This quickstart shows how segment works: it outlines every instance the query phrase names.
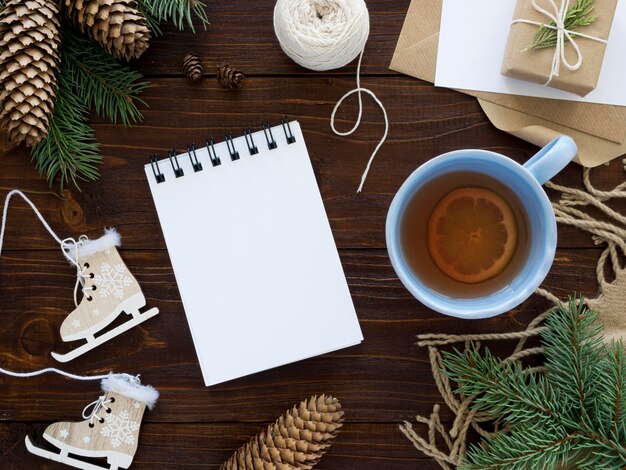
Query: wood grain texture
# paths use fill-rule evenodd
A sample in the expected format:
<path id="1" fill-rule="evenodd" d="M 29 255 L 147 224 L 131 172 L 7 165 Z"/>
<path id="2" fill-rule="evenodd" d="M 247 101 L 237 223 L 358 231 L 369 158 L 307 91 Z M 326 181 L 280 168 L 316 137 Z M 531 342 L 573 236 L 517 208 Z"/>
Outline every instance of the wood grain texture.
<path id="1" fill-rule="evenodd" d="M 320 75 L 297 67 L 282 53 L 272 30 L 273 1 L 208 0 L 208 15 L 213 24 L 196 35 L 166 26 L 164 37 L 152 40 L 150 50 L 134 66 L 148 76 L 154 85 L 145 92 L 145 122 L 129 129 L 92 117 L 105 159 L 101 181 L 57 194 L 34 172 L 28 153 L 7 143 L 0 132 L 0 197 L 16 186 L 28 193 L 60 236 L 101 235 L 103 227 L 116 226 L 123 236 L 122 256 L 139 281 L 151 307 L 162 310 L 158 316 L 66 366 L 72 373 L 102 373 L 111 370 L 141 373 L 144 381 L 160 389 L 162 397 L 154 411 L 146 414 L 134 470 L 216 469 L 232 452 L 289 407 L 312 394 L 329 393 L 339 398 L 347 411 L 345 428 L 319 467 L 324 470 L 437 469 L 437 465 L 417 452 L 397 429 L 398 423 L 429 412 L 441 400 L 432 379 L 426 351 L 415 346 L 415 334 L 429 332 L 461 333 L 519 331 L 548 305 L 536 296 L 506 315 L 478 322 L 461 321 L 433 313 L 412 298 L 397 279 L 385 252 L 384 227 L 386 212 L 396 190 L 417 166 L 442 152 L 471 147 L 495 150 L 523 163 L 537 148 L 493 128 L 473 98 L 390 72 L 388 67 L 409 1 L 368 0 L 372 30 L 363 61 L 363 85 L 372 89 L 385 104 L 391 124 L 389 139 L 376 159 L 362 195 L 354 194 L 364 167 L 383 130 L 382 114 L 367 98 L 362 128 L 349 138 L 334 136 L 328 119 L 336 100 L 355 86 L 355 64 Z M 229 129 L 240 136 L 243 127 L 269 121 L 276 124 L 281 116 L 300 120 L 365 337 L 362 345 L 205 389 L 143 168 L 149 156 L 214 136 L 219 141 Z M 6 243 L 0 262 L 0 367 L 25 371 L 56 365 L 49 355 L 51 351 L 68 351 L 59 338 L 59 327 L 71 307 L 75 273 L 24 203 L 17 201 L 10 212 Z M 100 390 L 96 383 L 79 383 L 51 375 L 23 381 L 0 375 L 0 467 L 15 470 L 67 468 L 26 454 L 23 442 L 25 434 L 40 435 L 50 422 L 79 419 L 84 406 L 98 397 Z M 596 295 L 595 264 L 600 252 L 586 233 L 560 226 L 557 260 L 543 286 L 562 298 L 575 291 L 591 296 Z M 226 61 L 241 69 L 249 76 L 243 89 L 234 92 L 218 86 L 212 67 Z M 190 84 L 182 75 L 181 60 L 190 49 L 201 53 L 206 67 L 205 80 Z M 594 182 L 605 190 L 625 180 L 621 160 L 594 171 Z M 338 112 L 338 128 L 349 130 L 358 111 L 353 98 Z M 573 164 L 555 180 L 569 186 L 581 187 L 581 168 Z M 196 206 L 210 210 L 211 201 L 195 201 Z M 302 335 L 305 326 L 295 325 L 293 334 Z M 626 214 L 625 203 L 613 207 Z M 510 345 L 500 345 L 495 350 L 505 352 Z"/>
<path id="2" fill-rule="evenodd" d="M 466 333 L 498 332 L 521 330 L 528 321 L 549 306 L 544 300 L 534 297 L 508 314 L 480 322 L 462 321 L 433 313 L 412 298 L 397 279 L 383 250 L 342 250 L 341 256 L 365 338 L 364 342 L 358 346 L 208 388 L 204 388 L 191 339 L 166 253 L 160 251 L 122 252 L 128 266 L 142 286 L 150 307 L 159 307 L 160 315 L 67 365 L 75 373 L 105 373 L 109 370 L 141 373 L 145 381 L 161 390 L 162 396 L 156 410 L 147 416 L 147 421 L 211 423 L 272 420 L 276 412 L 309 395 L 327 393 L 339 398 L 349 412 L 347 419 L 351 422 L 400 422 L 417 413 L 429 413 L 440 398 L 432 380 L 426 351 L 414 345 L 416 334 L 428 332 Z M 52 350 L 64 350 L 57 331 L 68 310 L 72 308 L 73 271 L 57 252 L 10 252 L 3 261 L 0 277 L 4 300 L 0 308 L 0 318 L 6 319 L 0 335 L 0 365 L 13 370 L 28 370 L 54 365 L 48 354 Z M 71 382 L 53 375 L 27 380 L 17 380 L 0 376 L 0 393 L 4 420 L 15 421 L 53 420 L 75 412 L 94 399 L 99 390 L 96 384 Z M 563 298 L 573 291 L 594 296 L 593 276 L 599 249 L 560 250 L 554 267 L 543 286 Z M 300 328 L 294 328 L 294 334 L 303 334 Z"/>
<path id="3" fill-rule="evenodd" d="M 244 423 L 211 425 L 191 423 L 178 425 L 174 428 L 166 423 L 149 423 L 142 426 L 139 447 L 132 468 L 168 470 L 216 470 L 234 451 L 262 429 L 267 422 L 255 424 Z M 439 468 L 435 462 L 425 458 L 402 436 L 395 423 L 382 424 L 346 424 L 338 438 L 316 469 L 322 470 L 363 469 L 434 470 Z M 24 435 L 34 436 L 42 433 L 45 428 L 45 423 L 20 424 L 22 423 L 0 424 L 0 451 L 7 466 L 3 463 L 3 470 L 62 470 L 68 467 L 41 459 L 26 452 L 23 445 Z M 276 410 L 277 415 L 285 410 Z"/>
<path id="4" fill-rule="evenodd" d="M 261 1 L 249 2 L 242 0 L 219 1 L 207 0 L 207 13 L 212 24 L 199 34 L 193 35 L 190 31 L 180 32 L 171 27 L 164 27 L 164 37 L 151 40 L 149 48 L 137 65 L 142 72 L 153 75 L 182 75 L 182 59 L 191 50 L 198 52 L 202 57 L 205 65 L 205 75 L 213 77 L 216 64 L 230 63 L 240 69 L 247 75 L 301 74 L 307 71 L 294 64 L 282 51 L 273 31 L 273 17 L 274 1 Z M 367 74 L 390 74 L 389 65 L 410 1 L 406 0 L 367 0 L 371 28 L 362 71 Z M 329 74 L 346 74 L 353 75 L 356 71 L 356 62 Z"/>
<path id="5" fill-rule="evenodd" d="M 151 108 L 145 110 L 146 120 L 142 125 L 126 128 L 95 120 L 105 159 L 100 182 L 83 185 L 83 192 L 67 191 L 61 196 L 55 195 L 37 177 L 25 152 L 5 153 L 2 166 L 7 169 L 0 181 L 0 190 L 18 187 L 28 191 L 47 219 L 62 237 L 84 234 L 99 237 L 104 226 L 115 226 L 123 233 L 125 249 L 165 249 L 164 243 L 143 169 L 150 155 L 157 153 L 163 156 L 169 148 L 183 149 L 190 142 L 202 143 L 210 135 L 220 140 L 229 129 L 241 135 L 243 127 L 269 121 L 276 124 L 283 115 L 300 120 L 337 244 L 342 248 L 384 248 L 384 223 L 389 204 L 400 185 L 420 164 L 441 153 L 471 147 L 498 151 L 522 163 L 536 152 L 535 147 L 497 130 L 487 121 L 475 99 L 449 90 L 438 89 L 419 81 L 401 77 L 367 78 L 365 85 L 371 87 L 385 104 L 391 121 L 391 134 L 374 163 L 363 193 L 355 193 L 366 163 L 383 130 L 380 111 L 367 99 L 362 127 L 353 137 L 342 138 L 334 135 L 329 127 L 329 117 L 336 100 L 355 84 L 351 78 L 261 78 L 249 80 L 245 88 L 235 93 L 208 82 L 199 89 L 183 79 L 159 79 L 145 95 Z M 22 202 L 10 214 L 6 249 L 49 249 L 54 245 Z M 559 227 L 560 247 L 594 247 L 588 234 L 568 227 Z M 596 169 L 594 179 L 601 188 L 610 188 L 624 179 L 619 160 L 608 167 Z M 339 129 L 348 129 L 357 113 L 356 98 L 338 112 Z M 554 181 L 570 186 L 581 186 L 580 166 L 572 165 Z M 211 201 L 198 201 L 206 207 Z M 626 203 L 616 208 L 626 210 Z"/>

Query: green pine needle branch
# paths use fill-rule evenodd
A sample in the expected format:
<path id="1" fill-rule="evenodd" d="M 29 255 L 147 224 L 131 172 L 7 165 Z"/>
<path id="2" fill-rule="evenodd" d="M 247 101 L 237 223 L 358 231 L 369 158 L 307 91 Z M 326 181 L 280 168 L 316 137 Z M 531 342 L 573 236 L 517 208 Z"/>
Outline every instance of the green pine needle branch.
<path id="1" fill-rule="evenodd" d="M 66 183 L 72 183 L 78 188 L 78 180 L 93 181 L 99 177 L 97 166 L 102 160 L 93 130 L 87 124 L 89 113 L 89 109 L 75 92 L 78 84 L 72 81 L 72 77 L 62 71 L 59 75 L 59 85 L 48 136 L 33 148 L 31 154 L 37 169 L 42 174 L 46 174 L 50 187 L 59 176 L 61 192 Z"/>
<path id="2" fill-rule="evenodd" d="M 569 9 L 565 19 L 565 28 L 569 31 L 573 31 L 573 37 L 578 28 L 590 25 L 597 20 L 597 16 L 591 16 L 595 6 L 595 0 L 577 0 L 577 2 Z M 525 50 L 530 50 L 556 47 L 557 43 L 557 30 L 544 26 L 540 26 L 531 43 L 527 46 Z M 548 24 L 553 27 L 557 25 L 553 21 Z M 569 41 L 566 36 L 565 41 Z"/>
<path id="3" fill-rule="evenodd" d="M 139 0 L 139 6 L 146 17 L 155 34 L 160 34 L 160 30 L 158 24 L 165 21 L 170 21 L 180 30 L 184 30 L 185 24 L 195 33 L 195 29 L 193 21 L 195 16 L 205 29 L 209 23 L 206 12 L 206 5 L 200 0 Z"/>
<path id="4" fill-rule="evenodd" d="M 89 108 L 94 108 L 98 115 L 105 117 L 115 123 L 119 120 L 125 125 L 130 125 L 141 121 L 143 116 L 136 105 L 148 106 L 145 102 L 139 98 L 140 93 L 149 86 L 149 82 L 141 81 L 142 75 L 126 66 L 121 64 L 96 43 L 66 27 L 62 36 L 64 68 L 62 73 L 67 75 L 72 83 L 77 83 L 75 91 Z"/>
<path id="5" fill-rule="evenodd" d="M 622 342 L 614 342 L 608 346 L 602 341 L 602 328 L 596 313 L 588 309 L 582 299 L 572 299 L 550 316 L 541 339 L 545 350 L 545 374 L 524 367 L 518 362 L 501 361 L 486 350 L 482 355 L 475 346 L 464 353 L 457 351 L 445 354 L 443 367 L 450 378 L 458 384 L 457 392 L 466 396 L 474 396 L 474 409 L 490 413 L 509 432 L 501 431 L 471 447 L 462 470 L 513 470 L 566 468 L 616 470 L 626 468 L 626 354 Z"/>
<path id="6" fill-rule="evenodd" d="M 61 64 L 58 74 L 59 87 L 48 136 L 32 149 L 31 155 L 40 173 L 45 174 L 50 185 L 59 177 L 61 191 L 67 183 L 72 183 L 78 188 L 79 181 L 93 181 L 99 177 L 97 166 L 102 160 L 93 130 L 88 124 L 89 110 L 94 109 L 100 116 L 128 125 L 141 121 L 144 118 L 136 105 L 147 105 L 138 95 L 150 84 L 141 80 L 141 74 L 119 63 L 96 43 L 80 35 L 66 25 L 63 31 Z"/>

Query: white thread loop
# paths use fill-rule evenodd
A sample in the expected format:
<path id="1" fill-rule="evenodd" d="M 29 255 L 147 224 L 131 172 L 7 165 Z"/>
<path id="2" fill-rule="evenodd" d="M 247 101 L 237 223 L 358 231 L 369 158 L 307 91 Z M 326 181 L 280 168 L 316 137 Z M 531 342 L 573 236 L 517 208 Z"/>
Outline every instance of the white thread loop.
<path id="1" fill-rule="evenodd" d="M 387 113 L 382 103 L 371 90 L 360 86 L 360 72 L 363 55 L 370 29 L 369 14 L 364 0 L 277 0 L 274 12 L 274 28 L 282 49 L 293 61 L 306 68 L 317 71 L 325 71 L 341 68 L 359 56 L 356 88 L 346 93 L 337 103 L 331 115 L 331 128 L 336 135 L 345 136 L 353 134 L 361 124 L 363 110 L 362 93 L 370 95 L 383 111 L 385 122 L 385 133 L 370 157 L 358 188 L 357 193 L 361 192 L 374 158 L 387 138 L 389 127 Z M 335 115 L 344 100 L 355 93 L 358 93 L 359 107 L 357 119 L 352 129 L 346 132 L 339 132 L 335 126 Z"/>
<path id="2" fill-rule="evenodd" d="M 608 40 L 566 29 L 565 23 L 569 10 L 570 0 L 562 0 L 560 8 L 558 7 L 554 0 L 547 0 L 555 13 L 552 13 L 538 5 L 536 0 L 531 0 L 532 5 L 535 10 L 550 19 L 555 25 L 547 24 L 531 20 L 523 19 L 512 20 L 512 24 L 523 23 L 549 28 L 557 31 L 557 41 L 551 67 L 549 78 L 544 84 L 546 86 L 550 84 L 554 78 L 560 76 L 560 68 L 562 63 L 569 71 L 576 71 L 580 69 L 584 60 L 582 52 L 574 36 L 584 38 L 605 44 L 608 44 Z M 572 46 L 576 55 L 576 61 L 573 65 L 567 58 L 566 53 L 566 46 L 568 40 Z"/>
<path id="3" fill-rule="evenodd" d="M 61 240 L 51 228 L 33 202 L 22 192 L 18 190 L 12 190 L 7 195 L 2 213 L 2 221 L 0 227 L 0 254 L 1 256 L 6 227 L 9 204 L 13 196 L 19 196 L 28 204 L 44 227 L 55 241 L 59 244 L 66 259 L 74 265 L 80 270 L 80 264 L 76 260 L 69 255 L 72 247 L 77 251 L 80 244 L 86 240 L 85 236 L 80 237 L 78 242 L 72 239 Z M 0 367 L 0 373 L 13 377 L 20 378 L 28 378 L 50 373 L 54 373 L 71 379 L 83 381 L 100 380 L 105 378 L 109 375 L 84 376 L 72 374 L 56 368 L 47 368 L 31 372 L 14 372 Z"/>
<path id="4" fill-rule="evenodd" d="M 387 139 L 389 128 L 389 123 L 387 113 L 385 107 L 375 94 L 375 93 L 368 89 L 360 86 L 360 73 L 363 51 L 359 58 L 357 70 L 357 87 L 343 95 L 336 104 L 332 112 L 330 122 L 331 128 L 336 135 L 343 136 L 347 136 L 352 134 L 357 130 L 361 123 L 363 111 L 362 97 L 361 93 L 365 93 L 371 96 L 378 105 L 382 111 L 384 116 L 385 128 L 383 136 L 371 155 L 363 174 L 357 192 L 361 193 L 372 164 L 379 150 Z M 336 114 L 339 108 L 348 97 L 354 94 L 358 92 L 359 109 L 357 118 L 355 124 L 349 131 L 343 132 L 338 131 L 335 126 L 335 120 Z"/>
<path id="5" fill-rule="evenodd" d="M 103 423 L 104 419 L 98 415 L 98 414 L 103 407 L 106 412 L 110 409 L 107 405 L 113 402 L 112 400 L 105 400 L 105 395 L 102 395 L 96 400 L 85 407 L 82 413 L 83 419 L 88 420 L 91 426 L 93 427 L 95 418 L 99 421 Z M 92 409 L 91 413 L 88 412 Z"/>

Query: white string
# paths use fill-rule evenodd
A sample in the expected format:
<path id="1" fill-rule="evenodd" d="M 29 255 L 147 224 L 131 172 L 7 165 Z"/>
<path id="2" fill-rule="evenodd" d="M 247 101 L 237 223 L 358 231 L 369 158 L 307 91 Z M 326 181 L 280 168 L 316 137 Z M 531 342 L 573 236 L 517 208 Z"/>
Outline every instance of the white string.
<path id="1" fill-rule="evenodd" d="M 75 244 L 81 243 L 71 239 L 61 240 L 51 228 L 33 202 L 22 192 L 18 190 L 12 190 L 7 195 L 2 213 L 2 222 L 0 228 L 0 255 L 1 255 L 7 220 L 8 210 L 10 201 L 13 196 L 20 196 L 32 209 L 44 227 L 56 242 L 61 246 L 65 257 L 75 265 L 79 267 L 78 263 L 68 254 L 66 247 L 71 244 L 70 240 Z M 20 378 L 28 378 L 50 373 L 54 373 L 71 379 L 84 381 L 99 380 L 107 377 L 107 375 L 87 376 L 72 374 L 56 368 L 47 368 L 31 372 L 14 372 L 0 367 L 0 373 L 10 376 Z"/>
<path id="2" fill-rule="evenodd" d="M 360 127 L 363 111 L 362 97 L 361 92 L 365 93 L 371 96 L 381 109 L 383 113 L 385 124 L 385 130 L 381 139 L 370 157 L 364 172 L 361 178 L 360 184 L 357 190 L 357 194 L 361 192 L 370 170 L 372 164 L 379 150 L 385 142 L 388 135 L 389 127 L 389 121 L 385 107 L 375 94 L 374 92 L 369 89 L 361 87 L 360 82 L 360 73 L 362 60 L 364 52 L 363 50 L 359 57 L 357 69 L 357 87 L 343 95 L 343 96 L 336 104 L 332 112 L 330 122 L 331 128 L 336 135 L 343 136 L 347 136 L 352 134 Z M 346 98 L 347 98 L 355 93 L 358 93 L 359 105 L 358 117 L 352 129 L 345 132 L 339 132 L 335 126 L 335 119 L 337 111 Z"/>
<path id="3" fill-rule="evenodd" d="M 29 205 L 36 215 L 44 227 L 59 245 L 63 245 L 63 242 L 55 233 L 48 224 L 32 201 L 20 190 L 11 190 L 8 194 L 5 200 L 5 204 L 3 209 L 2 222 L 0 230 L 0 256 L 2 252 L 3 240 L 6 226 L 9 204 L 12 197 L 16 195 L 21 197 Z"/>
<path id="4" fill-rule="evenodd" d="M 277 0 L 274 11 L 274 27 L 277 38 L 284 52 L 298 64 L 311 70 L 323 71 L 341 68 L 359 57 L 357 73 L 357 87 L 344 95 L 336 104 L 331 115 L 331 128 L 336 135 L 345 136 L 353 134 L 361 124 L 363 111 L 362 93 L 369 94 L 383 111 L 385 122 L 385 133 L 370 157 L 358 188 L 357 193 L 361 192 L 373 161 L 376 155 L 388 136 L 389 125 L 387 113 L 382 103 L 371 90 L 361 87 L 360 80 L 361 64 L 365 47 L 370 31 L 369 14 L 365 0 Z M 358 116 L 354 127 L 346 132 L 339 132 L 335 126 L 336 113 L 344 100 L 355 93 L 358 94 L 359 108 Z"/>
<path id="5" fill-rule="evenodd" d="M 557 6 L 554 0 L 548 0 L 554 10 L 554 14 L 548 11 L 537 4 L 535 0 L 531 0 L 532 5 L 536 11 L 548 17 L 556 26 L 526 19 L 517 19 L 512 21 L 512 24 L 521 23 L 529 24 L 552 29 L 557 31 L 557 42 L 555 48 L 555 52 L 553 56 L 550 74 L 544 85 L 549 85 L 555 77 L 559 77 L 561 63 L 571 71 L 578 71 L 583 64 L 583 55 L 577 42 L 575 41 L 574 36 L 580 37 L 606 44 L 609 42 L 604 39 L 570 30 L 565 28 L 565 23 L 569 9 L 570 0 L 562 0 L 560 8 Z M 570 42 L 576 54 L 577 59 L 576 63 L 571 64 L 566 57 L 566 39 Z"/>
<path id="6" fill-rule="evenodd" d="M 10 376 L 20 378 L 28 378 L 37 376 L 49 373 L 53 373 L 72 379 L 81 381 L 85 381 L 100 380 L 106 378 L 108 374 L 104 375 L 86 376 L 78 375 L 66 372 L 62 370 L 54 368 L 47 368 L 31 372 L 14 372 L 0 367 L 0 373 Z"/>

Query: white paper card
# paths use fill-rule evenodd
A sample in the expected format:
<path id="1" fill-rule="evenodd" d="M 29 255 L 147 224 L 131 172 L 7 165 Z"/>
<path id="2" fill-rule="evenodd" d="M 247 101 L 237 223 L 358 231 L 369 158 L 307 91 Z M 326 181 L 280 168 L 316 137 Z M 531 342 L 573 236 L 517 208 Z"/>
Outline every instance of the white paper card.
<path id="1" fill-rule="evenodd" d="M 597 88 L 585 97 L 557 89 L 504 76 L 500 73 L 514 11 L 516 0 L 444 0 L 443 5 L 435 85 L 444 87 L 529 96 L 612 105 L 626 106 L 626 88 L 623 84 L 626 67 L 623 44 L 626 44 L 626 1 L 619 1 Z"/>
<path id="2" fill-rule="evenodd" d="M 253 133 L 253 139 L 260 153 L 251 156 L 243 136 L 233 141 L 241 159 L 232 161 L 226 143 L 214 145 L 222 165 L 213 167 L 206 148 L 195 152 L 204 170 L 195 173 L 188 154 L 177 157 L 185 175 L 177 179 L 168 160 L 161 161 L 159 167 L 166 181 L 157 183 L 150 164 L 145 168 L 206 384 L 212 385 L 360 343 L 363 339 L 356 314 L 299 124 L 292 121 L 291 128 L 296 141 L 289 145 L 281 125 L 272 129 L 278 148 L 270 150 L 263 132 Z"/>

